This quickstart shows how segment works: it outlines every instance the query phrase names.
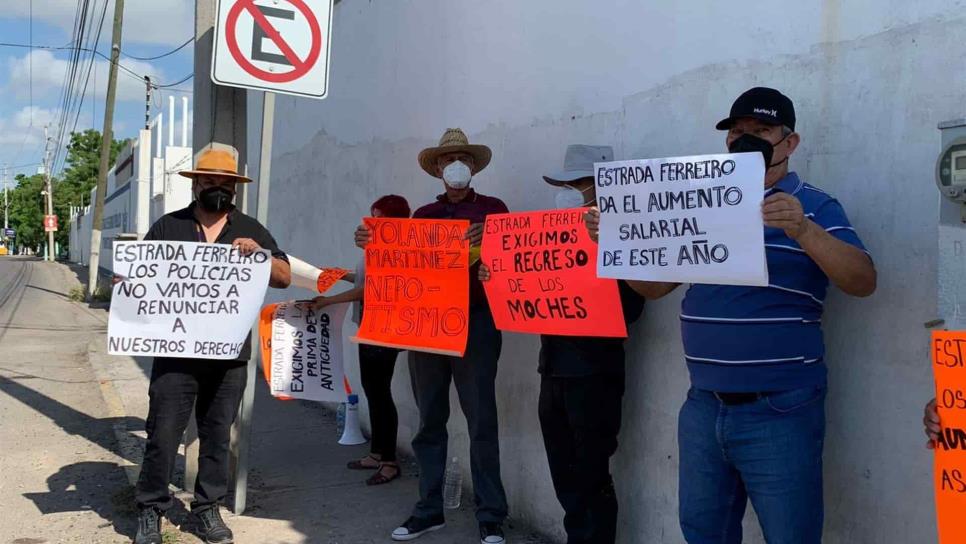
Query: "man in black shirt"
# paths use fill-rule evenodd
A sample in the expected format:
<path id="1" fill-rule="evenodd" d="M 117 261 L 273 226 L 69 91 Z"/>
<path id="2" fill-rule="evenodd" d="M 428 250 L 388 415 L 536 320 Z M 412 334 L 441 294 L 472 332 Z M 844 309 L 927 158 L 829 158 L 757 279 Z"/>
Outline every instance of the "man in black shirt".
<path id="1" fill-rule="evenodd" d="M 541 385 L 538 409 L 548 462 L 556 494 L 565 512 L 564 524 L 569 544 L 611 544 L 615 543 L 618 506 L 608 460 L 616 452 L 622 416 L 622 400 L 625 384 L 625 362 L 624 339 L 618 338 L 541 335 L 539 362 Z M 593 162 L 613 161 L 613 149 L 605 146 L 570 145 L 566 151 L 564 172 L 543 178 L 546 182 L 561 188 L 555 198 L 556 208 L 565 209 L 595 205 Z M 625 321 L 628 327 L 641 316 L 645 301 L 623 281 L 617 281 Z M 490 273 L 486 266 L 481 264 L 480 280 L 489 281 Z"/>
<path id="2" fill-rule="evenodd" d="M 250 335 L 237 359 L 230 361 L 156 357 L 152 366 L 149 411 L 146 423 L 147 443 L 135 496 L 140 511 L 136 544 L 161 544 L 161 515 L 174 503 L 168 489 L 174 467 L 178 448 L 193 406 L 195 408 L 200 446 L 198 475 L 191 507 L 199 522 L 200 533 L 209 544 L 225 544 L 233 542 L 233 535 L 220 516 L 219 504 L 227 494 L 229 441 L 230 433 L 246 383 L 248 361 L 251 351 Z M 179 172 L 192 180 L 194 200 L 188 207 L 164 216 L 151 227 L 144 240 L 190 241 L 231 244 L 247 255 L 260 249 L 270 250 L 273 258 L 269 286 L 285 289 L 290 283 L 290 269 L 286 255 L 279 249 L 273 237 L 260 223 L 236 209 L 232 203 L 237 183 L 252 182 L 249 178 L 237 174 L 237 164 L 233 150 L 209 149 L 200 154 L 194 170 Z"/>

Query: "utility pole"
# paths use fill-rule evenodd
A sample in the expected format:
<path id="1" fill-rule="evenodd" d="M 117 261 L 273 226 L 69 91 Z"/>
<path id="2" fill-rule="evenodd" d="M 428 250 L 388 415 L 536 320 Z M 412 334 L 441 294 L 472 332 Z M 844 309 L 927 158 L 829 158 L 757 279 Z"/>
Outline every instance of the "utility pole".
<path id="1" fill-rule="evenodd" d="M 150 80 L 150 76 L 146 75 L 145 74 L 144 79 L 146 86 L 146 92 L 145 115 L 145 123 L 144 128 L 149 131 L 150 128 L 150 110 L 151 102 L 152 88 Z"/>
<path id="2" fill-rule="evenodd" d="M 8 190 L 7 167 L 5 163 L 2 170 L 2 174 L 4 197 L 4 229 L 9 228 L 8 217 L 9 210 L 8 195 Z M 4 238 L 6 235 L 6 230 L 4 233 Z"/>
<path id="3" fill-rule="evenodd" d="M 45 125 L 45 154 L 44 163 L 46 194 L 46 213 L 48 216 L 53 215 L 53 202 L 52 193 L 51 168 L 49 161 L 49 148 L 48 127 Z M 54 231 L 47 231 L 48 239 L 48 259 L 51 263 L 55 261 L 55 253 Z"/>
<path id="4" fill-rule="evenodd" d="M 100 152 L 100 162 L 96 190 L 96 199 L 92 224 L 88 286 L 88 300 L 92 299 L 98 284 L 99 261 L 101 246 L 104 201 L 106 196 L 108 170 L 110 166 L 110 159 L 113 140 L 112 125 L 116 93 L 117 73 L 117 65 L 120 53 L 124 0 L 115 0 L 115 7 L 113 25 L 112 46 L 103 127 L 102 142 Z"/>

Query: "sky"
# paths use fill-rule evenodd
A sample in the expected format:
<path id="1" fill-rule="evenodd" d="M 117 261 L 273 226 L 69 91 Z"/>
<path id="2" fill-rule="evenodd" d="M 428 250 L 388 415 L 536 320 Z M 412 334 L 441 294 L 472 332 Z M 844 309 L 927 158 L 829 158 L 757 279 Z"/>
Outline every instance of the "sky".
<path id="1" fill-rule="evenodd" d="M 49 124 L 49 134 L 56 139 L 51 148 L 53 153 L 59 131 L 66 77 L 71 51 L 11 47 L 4 44 L 64 47 L 71 43 L 78 6 L 85 0 L 7 0 L 0 16 L 0 166 L 6 165 L 11 175 L 36 173 L 44 155 L 44 126 Z M 162 85 L 175 83 L 191 73 L 193 68 L 193 46 L 189 44 L 176 53 L 157 60 L 138 60 L 131 57 L 152 57 L 166 53 L 176 48 L 194 35 L 194 0 L 125 0 L 120 65 L 128 70 L 119 69 L 114 127 L 115 139 L 133 137 L 143 125 L 146 99 L 143 75 L 149 75 L 153 82 Z M 66 145 L 75 122 L 77 131 L 93 128 L 102 130 L 109 62 L 102 57 L 95 57 L 83 102 L 72 110 L 65 127 L 62 146 Z M 92 42 L 105 4 L 109 3 L 96 49 L 105 56 L 110 56 L 114 2 L 110 0 L 87 0 Z M 178 96 L 178 115 L 180 120 L 180 96 L 190 96 L 193 83 L 189 80 L 173 88 L 156 90 L 152 99 L 152 117 L 167 107 L 168 96 Z M 80 66 L 83 70 L 74 92 L 75 97 L 81 97 L 91 53 L 82 52 Z M 55 175 L 61 170 L 65 153 L 61 147 L 60 159 L 55 166 Z"/>

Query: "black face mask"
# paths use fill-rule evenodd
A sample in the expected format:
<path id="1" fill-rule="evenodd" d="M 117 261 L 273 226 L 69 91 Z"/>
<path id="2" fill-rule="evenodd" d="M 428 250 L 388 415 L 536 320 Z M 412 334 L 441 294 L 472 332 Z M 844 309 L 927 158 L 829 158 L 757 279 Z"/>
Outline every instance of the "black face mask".
<path id="1" fill-rule="evenodd" d="M 205 210 L 211 212 L 221 212 L 226 210 L 230 207 L 234 194 L 229 189 L 219 186 L 215 186 L 203 190 L 198 194 L 197 199 L 201 207 Z"/>
<path id="2" fill-rule="evenodd" d="M 762 153 L 767 170 L 768 169 L 778 166 L 788 160 L 788 157 L 776 164 L 771 163 L 774 153 L 774 146 L 779 144 L 785 140 L 787 136 L 783 137 L 779 142 L 773 145 L 767 140 L 751 134 L 744 134 L 734 140 L 729 147 L 730 153 L 754 152 L 758 152 Z"/>

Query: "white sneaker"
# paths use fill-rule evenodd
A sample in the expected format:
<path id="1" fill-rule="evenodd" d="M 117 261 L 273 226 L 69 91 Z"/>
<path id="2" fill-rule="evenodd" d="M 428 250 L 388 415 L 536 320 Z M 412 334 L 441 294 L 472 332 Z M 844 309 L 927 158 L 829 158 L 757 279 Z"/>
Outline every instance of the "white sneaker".
<path id="1" fill-rule="evenodd" d="M 445 527 L 445 522 L 442 516 L 435 519 L 423 519 L 412 517 L 406 520 L 403 525 L 394 530 L 391 536 L 393 541 L 409 541 L 414 540 L 427 533 L 439 530 Z"/>
<path id="2" fill-rule="evenodd" d="M 505 544 L 505 539 L 501 524 L 493 522 L 480 523 L 480 530 L 481 544 Z"/>

